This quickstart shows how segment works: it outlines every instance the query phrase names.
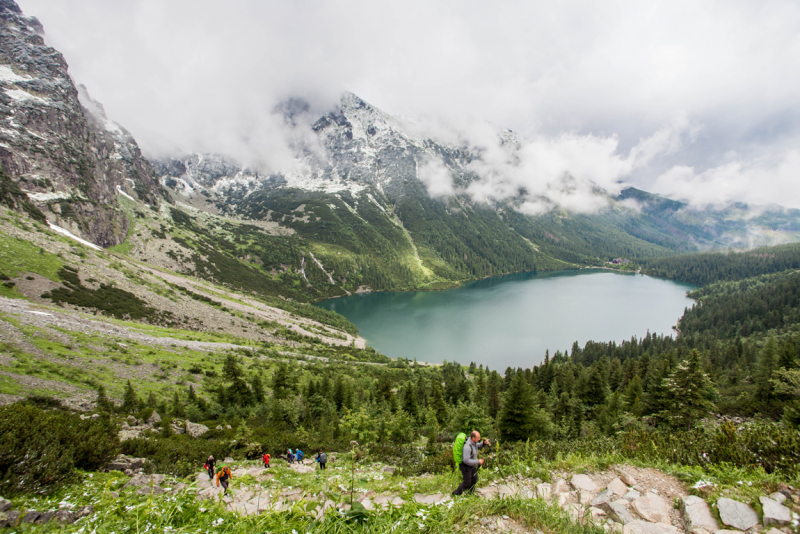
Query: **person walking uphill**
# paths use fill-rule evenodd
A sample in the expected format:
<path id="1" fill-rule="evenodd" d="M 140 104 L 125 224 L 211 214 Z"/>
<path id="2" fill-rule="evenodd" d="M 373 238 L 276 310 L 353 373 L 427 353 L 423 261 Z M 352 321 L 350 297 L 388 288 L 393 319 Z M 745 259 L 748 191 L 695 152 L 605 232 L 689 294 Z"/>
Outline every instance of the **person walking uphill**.
<path id="1" fill-rule="evenodd" d="M 209 480 L 213 480 L 215 471 L 215 461 L 214 457 L 210 455 L 204 467 L 205 467 L 207 471 L 209 476 Z"/>
<path id="2" fill-rule="evenodd" d="M 228 466 L 222 466 L 217 473 L 216 478 L 216 484 L 218 488 L 221 484 L 224 489 L 223 495 L 227 495 L 229 485 L 229 481 L 232 480 L 232 474 Z"/>
<path id="3" fill-rule="evenodd" d="M 269 464 L 271 457 L 268 453 L 265 453 L 263 456 L 264 467 L 267 468 L 269 468 Z"/>
<path id="4" fill-rule="evenodd" d="M 461 461 L 459 468 L 462 474 L 462 483 L 452 493 L 454 496 L 463 494 L 464 492 L 473 493 L 478 480 L 478 467 L 484 463 L 484 459 L 477 459 L 477 451 L 485 446 L 489 445 L 489 439 L 484 439 L 481 443 L 480 433 L 474 430 L 468 439 L 464 442 Z"/>

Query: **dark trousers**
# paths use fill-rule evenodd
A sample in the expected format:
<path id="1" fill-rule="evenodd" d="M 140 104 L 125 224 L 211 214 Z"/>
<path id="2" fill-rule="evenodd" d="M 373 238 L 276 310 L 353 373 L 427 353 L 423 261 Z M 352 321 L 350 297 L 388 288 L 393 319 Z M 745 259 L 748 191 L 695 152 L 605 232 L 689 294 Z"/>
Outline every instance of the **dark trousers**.
<path id="1" fill-rule="evenodd" d="M 478 466 L 472 466 L 462 463 L 458 465 L 463 477 L 462 482 L 453 493 L 453 495 L 460 495 L 465 492 L 468 493 L 473 493 L 478 480 Z"/>
<path id="2" fill-rule="evenodd" d="M 224 489 L 224 494 L 228 494 L 227 493 L 229 486 L 229 482 L 227 478 L 227 477 L 223 478 L 220 478 L 219 481 L 222 486 Z"/>
<path id="3" fill-rule="evenodd" d="M 212 480 L 213 480 L 214 473 L 214 469 L 213 467 L 209 467 L 208 471 L 209 479 Z"/>
<path id="4" fill-rule="evenodd" d="M 326 462 L 320 462 L 320 468 L 321 470 L 325 470 L 326 468 Z"/>

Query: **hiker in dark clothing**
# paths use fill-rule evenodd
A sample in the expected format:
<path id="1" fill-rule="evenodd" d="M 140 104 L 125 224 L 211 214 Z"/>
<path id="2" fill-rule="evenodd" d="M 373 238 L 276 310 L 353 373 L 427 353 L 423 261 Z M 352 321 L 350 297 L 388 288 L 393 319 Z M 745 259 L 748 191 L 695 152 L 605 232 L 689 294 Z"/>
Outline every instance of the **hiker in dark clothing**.
<path id="1" fill-rule="evenodd" d="M 210 455 L 205 465 L 210 480 L 213 480 L 215 471 L 215 461 L 214 457 Z"/>
<path id="2" fill-rule="evenodd" d="M 469 493 L 473 493 L 478 480 L 478 467 L 484 463 L 484 459 L 477 459 L 477 451 L 485 446 L 489 445 L 489 439 L 484 439 L 481 443 L 480 432 L 473 431 L 469 439 L 465 441 L 462 454 L 462 462 L 458 465 L 463 477 L 462 483 L 452 493 L 452 495 L 460 495 L 465 492 Z"/>
<path id="3" fill-rule="evenodd" d="M 321 450 L 318 450 L 318 453 L 316 457 L 316 461 L 319 463 L 321 471 L 326 469 L 327 458 L 327 454 L 322 452 Z"/>

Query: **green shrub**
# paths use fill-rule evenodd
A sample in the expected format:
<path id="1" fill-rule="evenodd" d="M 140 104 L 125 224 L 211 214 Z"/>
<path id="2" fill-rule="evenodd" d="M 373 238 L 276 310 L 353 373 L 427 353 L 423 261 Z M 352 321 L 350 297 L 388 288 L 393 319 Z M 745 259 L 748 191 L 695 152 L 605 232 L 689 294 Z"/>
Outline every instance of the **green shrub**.
<path id="1" fill-rule="evenodd" d="M 11 405 L 0 407 L 0 494 L 11 495 L 26 492 L 48 493 L 73 477 L 74 469 L 96 470 L 105 465 L 118 454 L 119 445 L 116 426 L 106 417 L 82 420 L 78 415 L 61 410 L 44 410 L 32 403 L 16 403 Z"/>

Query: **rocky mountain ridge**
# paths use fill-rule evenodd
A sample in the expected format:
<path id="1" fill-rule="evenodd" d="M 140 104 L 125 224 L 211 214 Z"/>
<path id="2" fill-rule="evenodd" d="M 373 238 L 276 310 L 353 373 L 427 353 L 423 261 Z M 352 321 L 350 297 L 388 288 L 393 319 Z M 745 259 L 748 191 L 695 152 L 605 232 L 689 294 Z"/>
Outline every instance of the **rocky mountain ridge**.
<path id="1" fill-rule="evenodd" d="M 13 180 L 45 214 L 50 222 L 68 229 L 101 246 L 120 244 L 127 235 L 129 220 L 116 206 L 117 195 L 127 195 L 155 207 L 160 199 L 159 187 L 153 176 L 151 167 L 128 132 L 107 118 L 101 105 L 91 99 L 84 87 L 76 87 L 69 74 L 67 62 L 59 52 L 45 44 L 43 27 L 36 18 L 24 16 L 14 0 L 3 0 L 0 4 L 0 162 L 8 179 Z"/>

